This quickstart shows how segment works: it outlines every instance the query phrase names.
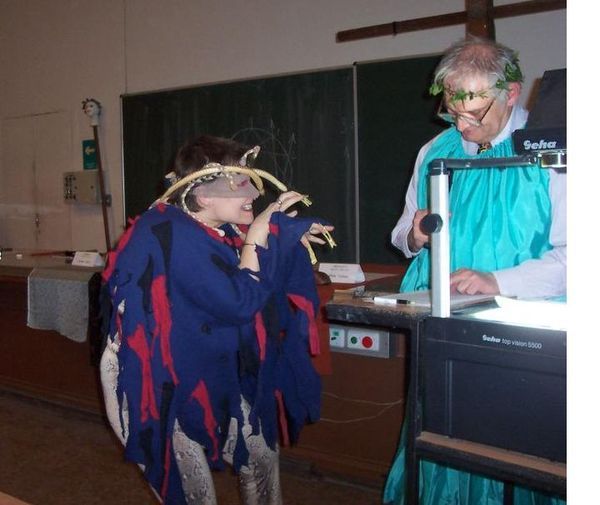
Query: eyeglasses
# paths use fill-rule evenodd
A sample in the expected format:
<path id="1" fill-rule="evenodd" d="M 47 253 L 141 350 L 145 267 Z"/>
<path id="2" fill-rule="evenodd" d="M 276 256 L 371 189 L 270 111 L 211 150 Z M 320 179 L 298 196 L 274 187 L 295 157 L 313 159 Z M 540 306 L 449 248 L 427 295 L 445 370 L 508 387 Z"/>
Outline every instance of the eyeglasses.
<path id="1" fill-rule="evenodd" d="M 449 123 L 455 124 L 459 119 L 464 121 L 471 126 L 478 127 L 482 126 L 482 123 L 495 101 L 497 97 L 494 97 L 484 111 L 480 115 L 480 117 L 476 117 L 470 116 L 464 113 L 453 112 L 449 112 L 445 107 L 445 103 L 443 98 L 438 108 L 437 116 Z"/>

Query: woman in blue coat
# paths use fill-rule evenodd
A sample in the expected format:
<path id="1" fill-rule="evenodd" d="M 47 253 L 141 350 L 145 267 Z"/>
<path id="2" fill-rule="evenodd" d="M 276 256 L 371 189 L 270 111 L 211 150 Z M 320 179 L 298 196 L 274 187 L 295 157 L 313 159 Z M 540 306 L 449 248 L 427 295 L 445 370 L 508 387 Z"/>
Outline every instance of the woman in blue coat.
<path id="1" fill-rule="evenodd" d="M 243 504 L 270 505 L 281 504 L 278 463 L 278 443 L 295 442 L 304 423 L 318 420 L 320 405 L 320 381 L 309 358 L 319 350 L 315 319 L 319 305 L 310 258 L 310 242 L 325 243 L 320 234 L 333 246 L 329 233 L 332 227 L 310 219 L 301 219 L 286 210 L 306 197 L 285 188 L 266 173 L 247 167 L 259 148 L 249 150 L 235 141 L 202 135 L 179 149 L 170 178 L 173 185 L 152 207 L 133 222 L 109 257 L 103 276 L 112 307 L 108 340 L 102 361 L 102 380 L 108 419 L 125 447 L 126 459 L 138 463 L 160 501 L 166 504 L 217 504 L 210 471 L 230 464 L 239 475 Z M 285 191 L 254 218 L 253 203 L 262 188 L 262 175 Z"/>

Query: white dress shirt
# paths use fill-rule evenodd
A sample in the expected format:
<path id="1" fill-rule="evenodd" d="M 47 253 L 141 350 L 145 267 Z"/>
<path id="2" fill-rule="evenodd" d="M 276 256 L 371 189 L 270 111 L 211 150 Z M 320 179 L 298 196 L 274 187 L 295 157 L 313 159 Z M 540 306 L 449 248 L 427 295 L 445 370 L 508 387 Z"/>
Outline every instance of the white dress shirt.
<path id="1" fill-rule="evenodd" d="M 541 258 L 528 260 L 516 266 L 492 272 L 495 277 L 502 295 L 529 298 L 560 296 L 566 294 L 566 174 L 550 168 L 549 191 L 552 208 L 552 220 L 549 240 L 554 249 L 545 253 Z M 402 251 L 408 259 L 420 253 L 410 251 L 407 240 L 415 213 L 418 209 L 417 202 L 418 170 L 436 137 L 422 147 L 418 155 L 405 199 L 405 208 L 391 234 L 391 243 Z M 514 130 L 523 128 L 527 119 L 527 111 L 519 106 L 515 106 L 506 125 L 496 138 L 492 140 L 492 145 L 496 145 L 510 136 Z M 467 154 L 476 155 L 478 144 L 462 139 L 463 147 Z"/>

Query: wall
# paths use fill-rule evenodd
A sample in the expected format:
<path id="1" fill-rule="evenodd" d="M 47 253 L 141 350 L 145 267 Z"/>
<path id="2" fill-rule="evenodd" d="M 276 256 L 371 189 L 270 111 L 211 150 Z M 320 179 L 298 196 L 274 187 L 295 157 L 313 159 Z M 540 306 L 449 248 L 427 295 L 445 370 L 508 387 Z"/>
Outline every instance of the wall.
<path id="1" fill-rule="evenodd" d="M 57 184 L 62 184 L 60 173 L 82 168 L 81 140 L 93 137 L 89 121 L 81 110 L 81 100 L 93 96 L 102 103 L 100 142 L 108 190 L 114 200 L 109 216 L 113 241 L 123 230 L 120 100 L 122 94 L 337 67 L 359 61 L 369 61 L 436 53 L 464 35 L 464 27 L 458 26 L 340 44 L 335 42 L 335 33 L 341 30 L 463 10 L 464 2 L 460 0 L 380 0 L 282 1 L 262 0 L 180 0 L 167 2 L 163 0 L 58 0 L 51 2 L 43 0 L 0 0 L 0 118 L 3 133 L 0 139 L 0 153 L 22 153 L 23 167 L 36 150 L 14 145 L 14 138 L 23 143 L 37 142 L 34 136 L 12 136 L 11 124 L 24 122 L 48 113 L 59 113 L 69 119 L 63 130 L 61 147 L 67 154 L 55 166 Z M 531 83 L 547 69 L 566 67 L 566 10 L 498 20 L 496 24 L 497 39 L 519 49 L 526 78 L 525 98 L 531 89 Z M 69 206 L 64 224 L 71 232 L 51 246 L 59 249 L 105 249 L 100 206 Z M 19 243 L 6 243 L 1 221 L 16 208 L 1 199 L 0 195 L 0 246 L 24 247 Z M 12 156 L 1 155 L 0 173 L 7 170 Z M 502 0 L 496 4 L 512 3 Z"/>

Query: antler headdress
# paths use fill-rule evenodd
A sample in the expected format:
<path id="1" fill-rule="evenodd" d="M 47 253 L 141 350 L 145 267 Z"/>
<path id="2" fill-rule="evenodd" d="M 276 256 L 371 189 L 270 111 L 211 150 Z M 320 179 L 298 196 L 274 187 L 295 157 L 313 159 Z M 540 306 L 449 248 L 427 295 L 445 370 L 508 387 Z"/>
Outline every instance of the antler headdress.
<path id="1" fill-rule="evenodd" d="M 251 178 L 260 194 L 264 195 L 264 185 L 262 179 L 266 180 L 275 186 L 279 191 L 283 192 L 288 191 L 287 187 L 271 174 L 263 170 L 254 168 L 247 167 L 249 157 L 255 158 L 258 154 L 260 150 L 260 146 L 255 146 L 244 154 L 240 160 L 240 166 L 223 165 L 219 163 L 213 162 L 206 164 L 203 168 L 188 175 L 178 180 L 174 173 L 167 174 L 167 178 L 174 181 L 172 185 L 166 190 L 164 194 L 155 201 L 153 205 L 167 201 L 172 194 L 183 187 L 186 187 L 182 194 L 181 199 L 183 205 L 185 205 L 185 197 L 193 187 L 199 184 L 211 182 L 220 177 L 225 177 L 229 179 L 231 191 L 236 191 L 236 186 L 233 181 L 232 174 L 237 174 L 246 175 Z M 304 197 L 302 201 L 306 206 L 310 206 L 312 203 L 308 197 Z"/>
<path id="2" fill-rule="evenodd" d="M 187 195 L 193 188 L 201 184 L 213 182 L 217 179 L 223 177 L 228 179 L 231 192 L 239 189 L 233 177 L 234 174 L 246 175 L 253 181 L 259 193 L 264 194 L 263 178 L 271 183 L 281 192 L 289 191 L 287 187 L 270 173 L 260 169 L 247 167 L 248 158 L 254 159 L 260 151 L 260 146 L 255 146 L 244 154 L 240 160 L 240 166 L 224 165 L 214 162 L 206 164 L 203 168 L 180 179 L 172 172 L 166 176 L 172 183 L 165 193 L 154 202 L 152 206 L 167 202 L 171 196 L 178 190 L 185 188 L 180 196 L 180 203 L 185 212 L 189 212 L 186 202 Z M 322 233 L 330 247 L 335 247 L 335 242 L 327 230 L 323 229 Z M 308 240 L 305 244 L 313 264 L 318 262 Z M 313 204 L 307 196 L 303 196 L 302 203 L 307 206 Z"/>

